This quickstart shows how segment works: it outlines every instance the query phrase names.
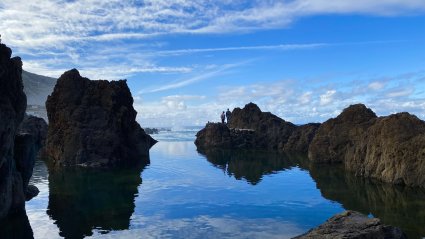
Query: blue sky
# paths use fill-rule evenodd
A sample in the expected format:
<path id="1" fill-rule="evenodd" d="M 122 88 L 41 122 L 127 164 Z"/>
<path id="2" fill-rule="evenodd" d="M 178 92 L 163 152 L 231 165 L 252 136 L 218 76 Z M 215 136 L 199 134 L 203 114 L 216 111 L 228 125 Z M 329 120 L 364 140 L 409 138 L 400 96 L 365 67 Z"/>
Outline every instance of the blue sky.
<path id="1" fill-rule="evenodd" d="M 138 120 L 142 126 L 166 126 L 203 125 L 208 121 L 218 121 L 220 112 L 228 108 L 242 107 L 249 102 L 255 102 L 265 111 L 269 111 L 293 123 L 321 122 L 340 113 L 342 109 L 353 103 L 364 103 L 380 115 L 406 111 L 425 119 L 425 0 L 344 0 L 336 1 L 314 0 L 267 1 L 245 0 L 190 1 L 186 0 L 126 1 L 38 1 L 33 3 L 17 0 L 1 0 L 0 5 L 0 31 L 3 41 L 14 49 L 14 54 L 23 57 L 24 69 L 39 74 L 57 77 L 67 70 L 73 68 L 79 69 L 81 74 L 92 79 L 126 79 L 135 99 L 135 107 L 138 112 Z"/>

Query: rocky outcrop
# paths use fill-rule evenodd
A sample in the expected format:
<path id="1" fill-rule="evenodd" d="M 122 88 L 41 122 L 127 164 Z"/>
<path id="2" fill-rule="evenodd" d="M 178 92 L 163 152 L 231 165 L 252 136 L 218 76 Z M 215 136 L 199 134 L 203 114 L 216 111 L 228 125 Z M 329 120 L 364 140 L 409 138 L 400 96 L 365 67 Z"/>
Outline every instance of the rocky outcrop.
<path id="1" fill-rule="evenodd" d="M 24 207 L 25 199 L 21 174 L 17 169 L 14 158 L 15 136 L 19 125 L 23 119 L 26 106 L 26 97 L 23 91 L 22 78 L 21 80 L 22 66 L 21 58 L 17 57 L 11 58 L 12 50 L 3 44 L 0 44 L 0 133 L 0 218 L 4 217 L 10 213 L 22 210 Z"/>
<path id="2" fill-rule="evenodd" d="M 262 112 L 258 106 L 253 103 L 249 103 L 243 109 L 237 108 L 232 111 L 230 122 L 228 122 L 229 128 L 250 129 L 255 131 L 255 140 L 256 148 L 273 149 L 282 149 L 284 145 L 293 132 L 297 128 L 294 124 L 287 122 L 280 118 L 274 115 L 269 112 Z"/>
<path id="3" fill-rule="evenodd" d="M 407 113 L 400 113 L 384 117 L 376 117 L 375 113 L 363 105 L 353 105 L 345 109 L 338 117 L 329 120 L 323 123 L 318 130 L 309 148 L 309 158 L 314 162 L 342 162 L 347 170 L 353 171 L 356 175 L 360 176 L 376 178 L 383 181 L 398 184 L 403 184 L 411 186 L 425 186 L 425 174 L 423 174 L 425 167 L 425 122 L 419 119 L 415 116 Z"/>
<path id="4" fill-rule="evenodd" d="M 144 130 L 146 133 L 151 135 L 152 134 L 158 134 L 159 132 L 160 131 L 156 128 L 144 128 Z"/>
<path id="5" fill-rule="evenodd" d="M 125 80 L 111 82 L 104 80 L 94 81 L 81 77 L 78 71 L 74 69 L 65 73 L 59 78 L 52 94 L 48 98 L 46 104 L 49 122 L 45 151 L 47 157 L 51 159 L 54 165 L 78 165 L 91 167 L 123 165 L 129 165 L 149 162 L 149 149 L 157 142 L 148 135 L 144 131 L 136 121 L 136 112 L 133 107 L 133 99 Z"/>
<path id="6" fill-rule="evenodd" d="M 247 129 L 229 129 L 225 124 L 219 123 L 208 123 L 205 128 L 198 132 L 196 136 L 195 145 L 200 149 L 218 148 L 227 149 L 235 148 L 242 149 L 254 149 L 260 147 L 256 142 L 255 131 Z"/>
<path id="7" fill-rule="evenodd" d="M 287 141 L 284 145 L 284 151 L 289 152 L 308 152 L 308 151 L 310 144 L 314 137 L 320 125 L 319 123 L 308 123 L 310 124 L 303 125 L 296 128 L 291 135 Z"/>
<path id="8" fill-rule="evenodd" d="M 301 239 L 312 239 L 316 238 L 318 239 L 327 238 L 332 239 L 336 238 L 359 239 L 384 239 L 388 238 L 395 239 L 405 239 L 406 237 L 404 233 L 398 228 L 382 224 L 378 218 L 370 218 L 360 213 L 353 211 L 346 211 L 330 218 L 323 224 L 311 230 L 306 233 L 294 238 Z"/>
<path id="9" fill-rule="evenodd" d="M 308 146 L 319 124 L 310 124 L 299 127 L 276 116 L 268 112 L 262 112 L 258 106 L 252 103 L 248 103 L 243 109 L 237 108 L 233 110 L 231 118 L 227 125 L 218 123 L 208 123 L 205 128 L 198 132 L 195 144 L 201 149 L 215 148 L 236 149 L 256 149 L 279 150 L 303 152 L 307 152 Z"/>

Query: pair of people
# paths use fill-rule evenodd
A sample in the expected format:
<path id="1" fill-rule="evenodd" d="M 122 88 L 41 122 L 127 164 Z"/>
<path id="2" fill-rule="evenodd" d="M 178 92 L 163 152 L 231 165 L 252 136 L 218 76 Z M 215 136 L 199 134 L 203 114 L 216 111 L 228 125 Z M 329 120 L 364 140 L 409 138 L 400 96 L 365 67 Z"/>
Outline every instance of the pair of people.
<path id="1" fill-rule="evenodd" d="M 228 108 L 225 114 L 224 110 L 221 115 L 221 120 L 224 125 L 225 122 L 226 117 L 227 119 L 227 123 L 229 123 L 231 117 L 231 113 L 229 109 Z"/>

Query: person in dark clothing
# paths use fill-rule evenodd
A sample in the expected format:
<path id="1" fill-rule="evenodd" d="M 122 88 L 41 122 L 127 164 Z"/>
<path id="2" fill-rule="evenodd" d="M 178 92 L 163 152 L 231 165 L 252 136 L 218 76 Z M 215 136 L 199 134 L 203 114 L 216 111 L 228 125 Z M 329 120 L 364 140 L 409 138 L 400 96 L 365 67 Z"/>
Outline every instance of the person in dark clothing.
<path id="1" fill-rule="evenodd" d="M 223 111 L 221 115 L 221 120 L 224 125 L 225 122 L 225 112 Z"/>
<path id="2" fill-rule="evenodd" d="M 226 113 L 227 123 L 229 123 L 231 118 L 231 113 L 229 109 L 227 109 Z"/>

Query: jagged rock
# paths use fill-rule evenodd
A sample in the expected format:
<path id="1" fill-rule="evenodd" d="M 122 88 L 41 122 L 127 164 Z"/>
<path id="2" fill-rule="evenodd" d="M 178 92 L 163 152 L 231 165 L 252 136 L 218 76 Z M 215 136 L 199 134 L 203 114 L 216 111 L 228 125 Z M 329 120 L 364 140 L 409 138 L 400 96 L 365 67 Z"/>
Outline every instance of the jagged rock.
<path id="1" fill-rule="evenodd" d="M 330 119 L 323 123 L 319 128 L 309 147 L 309 158 L 316 162 L 342 162 L 353 157 L 354 152 L 352 146 L 360 142 L 364 139 L 364 135 L 369 127 L 373 124 L 377 117 L 372 110 L 361 104 L 352 105 L 344 110 L 338 117 Z"/>
<path id="2" fill-rule="evenodd" d="M 406 238 L 405 234 L 398 228 L 382 224 L 378 218 L 370 218 L 360 213 L 353 211 L 346 211 L 330 218 L 323 224 L 309 231 L 305 234 L 295 237 L 298 239 L 333 239 L 337 238 L 356 239 L 404 239 Z"/>
<path id="3" fill-rule="evenodd" d="M 12 50 L 3 44 L 0 44 L 0 132 L 0 219 L 11 213 L 22 210 L 24 207 L 25 200 L 21 175 L 17 170 L 14 158 L 14 147 L 15 135 L 19 125 L 23 119 L 26 106 L 26 97 L 23 91 L 23 86 L 21 77 L 22 69 L 22 60 L 18 57 L 11 58 Z"/>
<path id="4" fill-rule="evenodd" d="M 25 190 L 26 201 L 28 201 L 35 197 L 39 194 L 40 191 L 39 190 L 36 186 L 32 185 L 28 185 L 26 191 Z"/>
<path id="5" fill-rule="evenodd" d="M 26 192 L 28 185 L 30 179 L 32 175 L 35 162 L 36 148 L 34 137 L 31 135 L 26 133 L 16 134 L 14 148 L 15 152 L 14 157 L 16 163 L 16 167 L 17 171 L 21 174 L 23 185 L 23 191 Z"/>
<path id="6" fill-rule="evenodd" d="M 372 110 L 368 109 L 363 105 L 352 105 L 343 111 L 337 118 L 328 120 L 320 126 L 309 148 L 309 158 L 314 162 L 342 162 L 347 170 L 353 171 L 356 175 L 360 176 L 376 178 L 380 180 L 396 184 L 403 184 L 411 186 L 425 186 L 425 174 L 423 174 L 425 167 L 425 122 L 419 119 L 415 116 L 407 113 L 400 113 L 384 117 L 376 117 Z"/>
<path id="7" fill-rule="evenodd" d="M 20 125 L 18 131 L 18 132 L 22 134 L 26 133 L 31 135 L 34 137 L 35 143 L 38 148 L 41 148 L 44 144 L 46 139 L 48 126 L 45 120 L 41 118 L 35 116 L 29 115 L 25 115 L 24 119 Z"/>
<path id="8" fill-rule="evenodd" d="M 320 125 L 319 123 L 311 123 L 309 124 L 303 125 L 296 128 L 293 132 L 284 146 L 284 151 L 289 152 L 298 152 L 307 153 L 311 142 L 313 139 Z"/>
<path id="9" fill-rule="evenodd" d="M 58 80 L 53 92 L 48 98 L 46 104 L 49 122 L 45 151 L 47 157 L 51 159 L 54 165 L 78 165 L 92 167 L 136 164 L 137 163 L 149 163 L 149 149 L 157 142 L 148 135 L 144 131 L 135 120 L 137 112 L 133 108 L 133 99 L 125 80 L 111 82 L 104 80 L 94 81 L 81 77 L 78 70 L 74 69 L 64 73 Z"/>
<path id="10" fill-rule="evenodd" d="M 284 145 L 293 132 L 297 128 L 294 124 L 287 122 L 280 118 L 274 115 L 269 112 L 262 112 L 258 106 L 253 103 L 248 103 L 243 109 L 235 108 L 231 114 L 230 122 L 228 122 L 229 128 L 250 129 L 255 131 L 255 140 L 256 148 L 273 149 L 283 149 Z"/>

